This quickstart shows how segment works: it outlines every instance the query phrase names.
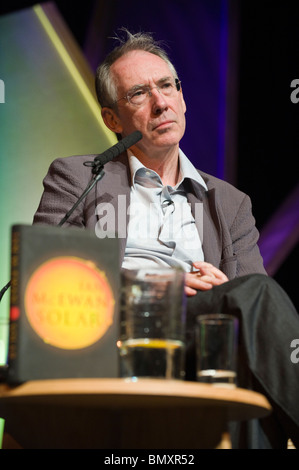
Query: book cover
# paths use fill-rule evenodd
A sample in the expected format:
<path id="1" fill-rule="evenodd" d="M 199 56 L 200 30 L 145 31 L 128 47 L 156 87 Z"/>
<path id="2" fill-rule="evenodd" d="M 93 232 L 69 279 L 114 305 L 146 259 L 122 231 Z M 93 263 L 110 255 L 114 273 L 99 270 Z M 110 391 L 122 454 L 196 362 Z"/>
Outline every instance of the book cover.
<path id="1" fill-rule="evenodd" d="M 31 380 L 71 378 L 119 377 L 117 344 L 119 325 L 119 263 L 118 240 L 114 238 L 99 239 L 90 231 L 73 228 L 42 226 L 14 225 L 12 229 L 11 242 L 11 287 L 9 348 L 7 381 L 12 384 Z"/>

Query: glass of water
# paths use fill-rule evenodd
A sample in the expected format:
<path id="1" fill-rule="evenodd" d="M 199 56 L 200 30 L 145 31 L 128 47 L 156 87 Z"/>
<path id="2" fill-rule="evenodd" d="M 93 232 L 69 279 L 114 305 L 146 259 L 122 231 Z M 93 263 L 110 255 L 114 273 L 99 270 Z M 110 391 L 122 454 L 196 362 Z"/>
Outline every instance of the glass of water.
<path id="1" fill-rule="evenodd" d="M 156 269 L 124 270 L 122 274 L 121 313 L 120 336 L 118 343 L 120 363 L 120 377 L 138 378 L 185 379 L 185 332 L 186 312 L 184 288 L 184 272 L 178 269 L 168 268 L 158 268 Z"/>
<path id="2" fill-rule="evenodd" d="M 220 313 L 201 315 L 197 316 L 196 335 L 197 381 L 221 386 L 232 387 L 236 387 L 236 372 L 237 350 L 238 328 L 238 320 L 233 316 Z"/>

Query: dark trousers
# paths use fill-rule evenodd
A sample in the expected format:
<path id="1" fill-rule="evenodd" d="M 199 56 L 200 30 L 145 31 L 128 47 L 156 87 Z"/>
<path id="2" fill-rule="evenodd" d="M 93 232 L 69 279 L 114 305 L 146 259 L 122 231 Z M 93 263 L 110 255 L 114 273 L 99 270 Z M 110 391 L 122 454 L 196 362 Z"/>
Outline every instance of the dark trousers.
<path id="1" fill-rule="evenodd" d="M 196 362 L 194 329 L 197 315 L 207 313 L 228 313 L 236 316 L 239 321 L 238 380 L 238 386 L 256 391 L 264 394 L 272 405 L 273 411 L 269 416 L 262 419 L 239 423 L 230 423 L 230 428 L 233 448 L 270 448 L 274 449 L 285 448 L 289 437 L 299 450 L 299 365 L 291 355 L 294 350 L 291 346 L 291 342 L 295 339 L 299 339 L 299 316 L 294 306 L 286 293 L 272 278 L 258 274 L 254 274 L 235 279 L 208 291 L 199 292 L 193 297 L 189 297 L 187 301 L 187 347 L 186 380 L 196 380 Z"/>

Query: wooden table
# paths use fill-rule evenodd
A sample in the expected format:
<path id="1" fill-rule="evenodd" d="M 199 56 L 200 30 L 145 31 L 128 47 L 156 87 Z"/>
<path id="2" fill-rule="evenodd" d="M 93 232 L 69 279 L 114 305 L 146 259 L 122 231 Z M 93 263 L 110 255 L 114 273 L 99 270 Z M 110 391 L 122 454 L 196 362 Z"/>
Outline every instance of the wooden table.
<path id="1" fill-rule="evenodd" d="M 227 422 L 231 420 L 246 420 L 265 416 L 271 412 L 271 406 L 262 394 L 239 388 L 231 389 L 190 382 L 162 380 L 157 379 L 132 381 L 121 379 L 64 379 L 62 380 L 45 380 L 28 382 L 16 387 L 0 385 L 0 417 L 5 419 L 5 431 L 23 448 L 53 448 L 76 449 L 80 448 L 117 449 L 182 449 L 226 447 L 223 436 L 227 435 Z"/>

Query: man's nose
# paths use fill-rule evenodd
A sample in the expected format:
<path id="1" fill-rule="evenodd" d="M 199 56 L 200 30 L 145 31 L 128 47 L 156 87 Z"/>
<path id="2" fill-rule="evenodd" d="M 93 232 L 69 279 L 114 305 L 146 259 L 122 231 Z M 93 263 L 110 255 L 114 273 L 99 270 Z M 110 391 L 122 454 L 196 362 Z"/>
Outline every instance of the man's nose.
<path id="1" fill-rule="evenodd" d="M 152 107 L 154 114 L 159 114 L 168 108 L 168 105 L 165 97 L 157 87 L 151 89 L 151 95 Z"/>

